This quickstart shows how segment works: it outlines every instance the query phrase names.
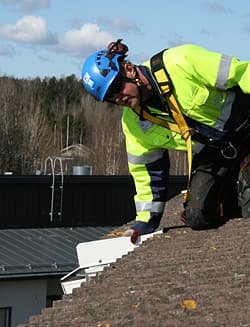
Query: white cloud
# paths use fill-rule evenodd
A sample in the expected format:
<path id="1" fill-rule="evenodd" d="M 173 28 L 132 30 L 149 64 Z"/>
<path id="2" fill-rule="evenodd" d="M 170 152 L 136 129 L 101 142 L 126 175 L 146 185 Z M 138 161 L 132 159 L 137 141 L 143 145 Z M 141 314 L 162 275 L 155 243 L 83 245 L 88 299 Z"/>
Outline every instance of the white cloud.
<path id="1" fill-rule="evenodd" d="M 0 37 L 11 40 L 23 43 L 40 44 L 51 44 L 56 42 L 56 36 L 49 32 L 46 21 L 42 17 L 34 16 L 24 16 L 20 19 L 19 19 L 15 25 L 9 24 L 4 24 L 0 25 Z"/>
<path id="2" fill-rule="evenodd" d="M 133 32 L 140 33 L 140 30 L 136 23 L 130 20 L 125 20 L 122 18 L 110 19 L 110 18 L 106 16 L 103 16 L 98 19 L 99 22 L 108 26 L 119 30 L 123 32 L 127 32 L 131 31 Z"/>
<path id="3" fill-rule="evenodd" d="M 242 31 L 248 33 L 246 34 L 250 34 L 250 26 L 248 25 L 246 25 L 241 28 Z"/>
<path id="4" fill-rule="evenodd" d="M 83 58 L 90 53 L 99 49 L 105 49 L 110 41 L 114 41 L 114 37 L 109 33 L 100 29 L 98 25 L 89 23 L 84 25 L 79 29 L 72 29 L 68 31 L 59 39 L 59 43 L 56 45 L 51 47 L 52 50 L 63 52 L 70 54 L 74 56 Z"/>
<path id="5" fill-rule="evenodd" d="M 6 46 L 0 45 L 0 56 L 13 57 L 16 53 L 13 47 L 11 46 Z"/>
<path id="6" fill-rule="evenodd" d="M 211 12 L 222 14 L 227 14 L 227 13 L 231 14 L 232 12 L 232 10 L 228 7 L 223 5 L 217 1 L 210 1 L 206 3 L 206 5 Z"/>
<path id="7" fill-rule="evenodd" d="M 50 0 L 0 0 L 0 3 L 7 5 L 13 6 L 18 10 L 25 13 L 29 13 L 33 12 L 42 8 L 48 8 L 50 5 Z"/>
<path id="8" fill-rule="evenodd" d="M 168 43 L 170 47 L 173 47 L 181 45 L 185 43 L 190 43 L 186 41 L 185 42 L 184 36 L 176 33 L 175 32 L 172 38 L 173 39 L 168 40 Z"/>

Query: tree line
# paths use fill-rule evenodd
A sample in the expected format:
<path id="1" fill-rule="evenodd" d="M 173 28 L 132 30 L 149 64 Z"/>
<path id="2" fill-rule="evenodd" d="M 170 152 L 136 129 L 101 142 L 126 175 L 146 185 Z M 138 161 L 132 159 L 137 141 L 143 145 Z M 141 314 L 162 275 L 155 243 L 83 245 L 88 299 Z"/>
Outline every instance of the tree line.
<path id="1" fill-rule="evenodd" d="M 111 104 L 96 102 L 84 89 L 80 80 L 74 75 L 65 77 L 59 78 L 53 77 L 49 78 L 21 79 L 5 76 L 0 77 L 0 175 L 9 170 L 18 175 L 28 175 L 33 174 L 38 170 L 43 171 L 47 158 L 61 158 L 66 172 L 71 175 L 73 165 L 90 165 L 94 175 L 121 175 L 128 174 L 127 159 L 123 134 L 121 128 L 121 122 L 122 109 Z M 171 163 L 171 175 L 186 174 L 186 159 L 183 153 L 170 151 Z"/>

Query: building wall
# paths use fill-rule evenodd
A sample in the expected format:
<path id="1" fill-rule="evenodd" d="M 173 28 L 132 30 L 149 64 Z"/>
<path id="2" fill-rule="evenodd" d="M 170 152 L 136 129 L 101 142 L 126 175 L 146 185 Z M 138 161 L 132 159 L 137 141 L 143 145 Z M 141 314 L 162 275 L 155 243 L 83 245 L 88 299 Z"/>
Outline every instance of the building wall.
<path id="1" fill-rule="evenodd" d="M 125 224 L 134 219 L 136 215 L 134 201 L 135 187 L 131 176 L 77 176 L 65 175 L 63 185 L 61 176 L 55 176 L 54 187 L 52 176 L 37 176 L 33 175 L 27 176 L 8 176 L 0 175 L 0 229 L 13 228 L 36 228 L 90 226 L 116 226 Z M 170 176 L 168 188 L 170 198 L 177 194 L 186 187 L 187 180 L 186 176 Z"/>
<path id="2" fill-rule="evenodd" d="M 0 307 L 11 307 L 11 327 L 15 327 L 19 324 L 23 323 L 27 323 L 30 316 L 41 312 L 42 308 L 46 307 L 47 285 L 46 279 L 39 279 L 35 280 L 30 280 L 0 281 Z"/>
<path id="3" fill-rule="evenodd" d="M 133 199 L 134 193 L 134 186 L 131 176 L 64 176 L 63 185 L 61 176 L 55 176 L 54 185 L 52 176 L 14 176 L 6 176 L 0 175 L 0 229 L 13 228 L 34 228 L 57 227 L 96 226 L 115 226 L 124 224 L 135 218 L 135 208 Z"/>

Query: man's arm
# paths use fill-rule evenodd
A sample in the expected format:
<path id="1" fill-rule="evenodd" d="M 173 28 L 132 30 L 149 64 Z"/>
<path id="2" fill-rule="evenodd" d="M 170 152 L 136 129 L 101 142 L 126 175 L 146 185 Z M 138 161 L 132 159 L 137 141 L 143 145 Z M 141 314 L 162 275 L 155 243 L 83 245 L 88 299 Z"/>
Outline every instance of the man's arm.
<path id="1" fill-rule="evenodd" d="M 168 150 L 164 146 L 167 142 L 166 134 L 160 135 L 162 127 L 154 125 L 147 121 L 141 122 L 138 116 L 129 109 L 123 118 L 123 129 L 125 136 L 129 171 L 133 178 L 135 184 L 136 192 L 134 199 L 137 213 L 136 220 L 132 228 L 138 231 L 142 234 L 151 233 L 158 227 L 163 213 L 165 204 L 167 197 L 167 188 L 169 172 L 169 157 Z"/>

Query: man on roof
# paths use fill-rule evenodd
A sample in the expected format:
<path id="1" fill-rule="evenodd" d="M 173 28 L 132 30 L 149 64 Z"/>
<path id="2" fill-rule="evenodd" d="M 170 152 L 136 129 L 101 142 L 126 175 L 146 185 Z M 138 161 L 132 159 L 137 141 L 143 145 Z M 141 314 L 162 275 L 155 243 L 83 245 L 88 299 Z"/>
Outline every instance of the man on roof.
<path id="1" fill-rule="evenodd" d="M 126 60 L 128 47 L 119 40 L 110 43 L 107 49 L 95 52 L 86 59 L 82 69 L 82 82 L 87 91 L 99 101 L 107 101 L 123 107 L 122 127 L 125 137 L 129 171 L 133 177 L 136 189 L 135 202 L 137 214 L 135 222 L 125 233 L 134 241 L 141 234 L 151 233 L 159 226 L 166 201 L 170 161 L 168 150 L 187 151 L 189 175 L 189 180 L 181 220 L 192 229 L 204 229 L 218 227 L 222 221 L 221 216 L 231 217 L 235 214 L 250 218 L 250 125 L 249 121 L 250 111 L 250 62 L 238 60 L 237 58 L 215 52 L 211 52 L 197 45 L 187 44 L 163 50 L 141 65 L 136 65 Z M 239 213 L 233 212 L 235 208 L 240 209 Z M 226 210 L 225 203 L 229 204 Z"/>

